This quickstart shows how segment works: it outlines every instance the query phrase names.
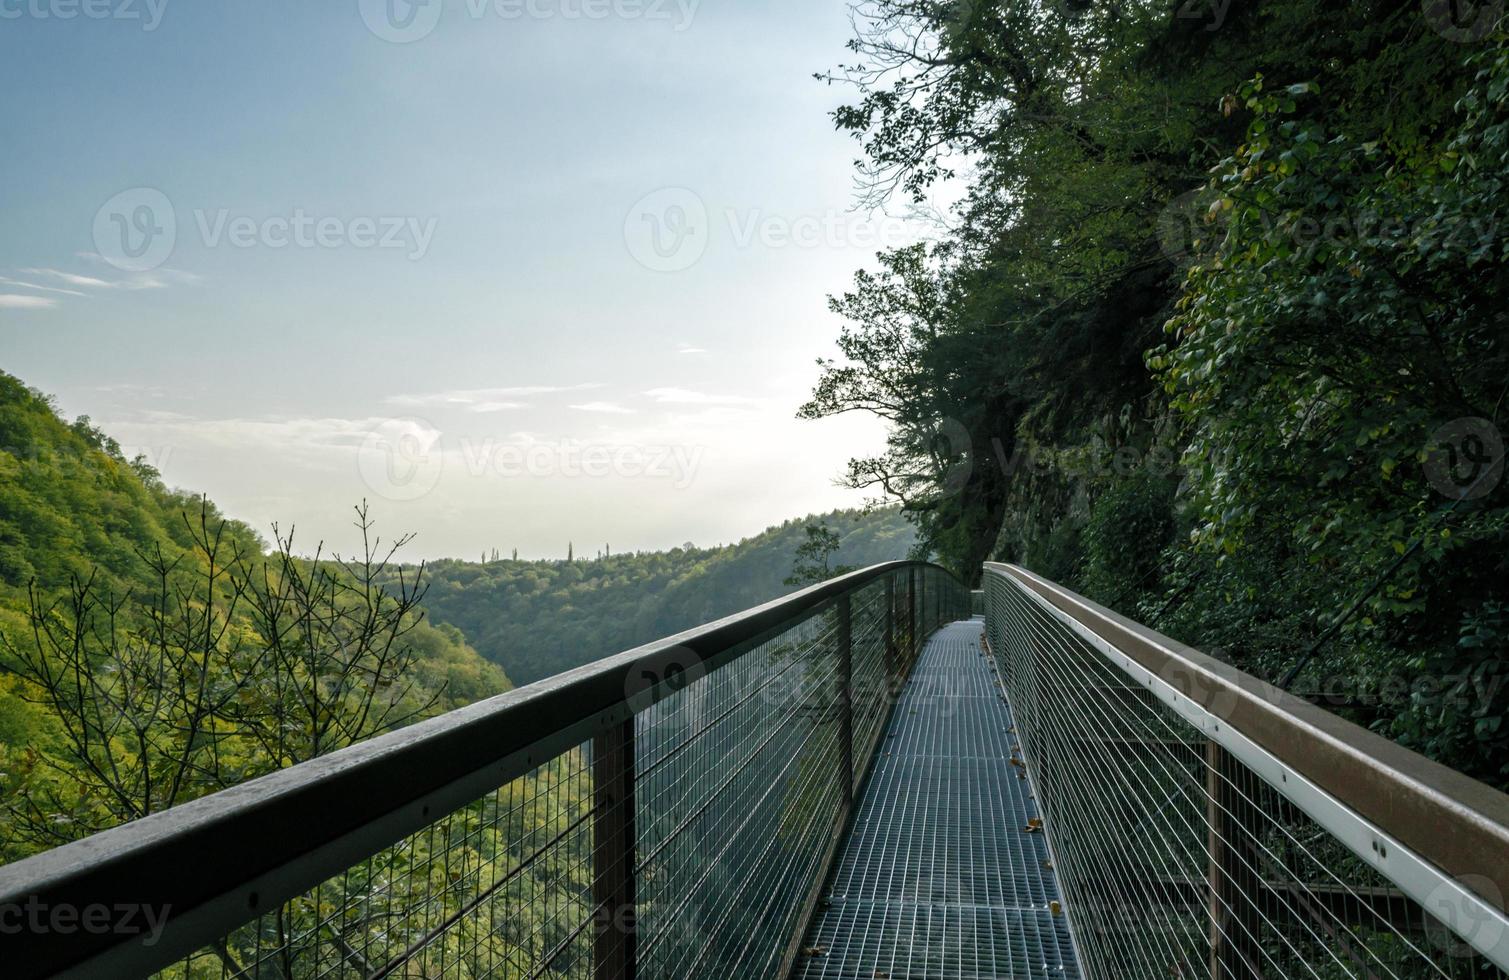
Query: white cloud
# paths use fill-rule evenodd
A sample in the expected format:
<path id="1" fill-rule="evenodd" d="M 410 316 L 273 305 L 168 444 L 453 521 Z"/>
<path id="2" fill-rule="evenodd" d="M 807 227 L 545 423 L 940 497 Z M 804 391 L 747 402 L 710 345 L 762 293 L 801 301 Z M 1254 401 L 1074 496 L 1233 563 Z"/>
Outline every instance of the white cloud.
<path id="1" fill-rule="evenodd" d="M 567 386 L 537 385 L 471 389 L 459 389 L 423 394 L 402 394 L 389 396 L 383 400 L 388 404 L 408 406 L 491 406 L 486 408 L 473 407 L 472 411 L 495 411 L 507 408 L 518 408 L 524 405 L 511 399 L 536 395 L 560 393 L 598 388 L 603 386 L 594 382 Z"/>
<path id="2" fill-rule="evenodd" d="M 678 350 L 678 354 L 691 355 L 697 355 L 710 353 L 704 348 L 682 344 Z"/>
<path id="3" fill-rule="evenodd" d="M 633 414 L 633 410 L 611 402 L 594 401 L 586 403 L 569 405 L 568 407 L 574 410 L 586 412 L 610 414 Z"/>
<path id="4" fill-rule="evenodd" d="M 42 285 L 26 281 L 0 276 L 0 283 L 32 290 L 56 293 L 75 296 L 85 296 L 86 294 L 81 291 L 57 287 Z"/>
<path id="5" fill-rule="evenodd" d="M 34 269 L 22 270 L 31 274 L 51 275 L 56 278 L 86 280 L 76 284 L 104 288 L 145 289 L 162 288 L 174 283 L 196 283 L 202 281 L 202 277 L 197 274 L 167 267 L 159 267 L 149 271 L 127 274 L 128 278 L 107 280 L 94 276 L 84 276 L 55 269 Z M 110 274 L 118 274 L 120 270 L 109 260 L 95 252 L 76 252 L 76 256 L 94 265 L 108 267 Z"/>
<path id="6" fill-rule="evenodd" d="M 60 282 L 65 286 L 52 286 L 0 275 L 0 283 L 38 291 L 78 297 L 90 296 L 91 291 L 112 290 L 134 291 L 165 288 L 175 282 L 196 282 L 199 278 L 193 274 L 167 269 L 162 269 L 129 275 L 124 278 L 109 280 L 96 276 L 84 275 L 54 268 L 30 267 L 17 270 L 21 275 Z M 55 306 L 57 302 L 21 302 L 14 300 L 4 304 L 13 308 L 37 308 Z M 79 253 L 86 257 L 88 253 Z"/>
<path id="7" fill-rule="evenodd" d="M 94 386 L 93 390 L 104 393 L 136 397 L 157 398 L 165 397 L 168 393 L 167 389 L 161 386 L 129 383 L 114 383 Z"/>
<path id="8" fill-rule="evenodd" d="M 195 418 L 172 412 L 149 410 L 137 414 L 137 421 L 122 422 L 112 427 L 136 437 L 150 434 L 153 440 L 170 443 L 187 442 L 217 446 L 229 450 L 254 447 L 282 452 L 323 452 L 335 449 L 354 449 L 373 436 L 397 428 L 421 433 L 427 445 L 439 437 L 439 431 L 420 421 L 379 417 L 360 418 L 308 417 L 224 418 L 217 419 Z"/>
<path id="9" fill-rule="evenodd" d="M 0 293 L 0 309 L 43 309 L 57 306 L 57 300 L 49 297 L 44 297 L 15 294 L 6 294 Z"/>
<path id="10" fill-rule="evenodd" d="M 506 401 L 486 401 L 470 404 L 469 412 L 482 414 L 521 409 L 527 407 L 526 403 Z"/>
<path id="11" fill-rule="evenodd" d="M 52 278 L 66 283 L 73 286 L 92 288 L 113 288 L 115 284 L 105 280 L 94 277 L 80 275 L 50 268 L 27 268 L 19 270 L 24 274 Z"/>
<path id="12" fill-rule="evenodd" d="M 672 387 L 662 387 L 648 390 L 643 393 L 659 404 L 690 405 L 750 405 L 758 403 L 756 399 L 734 395 L 713 395 L 697 391 Z"/>

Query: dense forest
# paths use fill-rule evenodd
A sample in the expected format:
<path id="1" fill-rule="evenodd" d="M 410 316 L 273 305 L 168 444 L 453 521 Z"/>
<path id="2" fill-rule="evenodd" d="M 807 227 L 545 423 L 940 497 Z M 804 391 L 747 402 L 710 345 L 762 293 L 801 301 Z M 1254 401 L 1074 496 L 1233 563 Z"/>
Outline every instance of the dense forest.
<path id="1" fill-rule="evenodd" d="M 894 506 L 869 512 L 843 510 L 787 522 L 734 544 L 704 548 L 689 545 L 667 551 L 614 554 L 606 547 L 590 558 L 556 561 L 438 561 L 426 567 L 429 587 L 424 603 L 435 621 L 457 627 L 482 655 L 503 666 L 516 683 L 526 683 L 756 605 L 789 592 L 795 557 L 813 531 L 827 530 L 831 544 L 823 550 L 831 571 L 908 557 L 916 542 L 915 529 Z"/>
<path id="2" fill-rule="evenodd" d="M 420 606 L 426 582 L 415 568 L 396 589 L 381 589 L 394 554 L 359 509 L 354 515 L 369 543 L 364 555 L 296 558 L 291 530 L 269 543 L 201 498 L 170 490 L 144 462 L 124 459 L 118 446 L 84 417 L 66 424 L 45 396 L 0 373 L 0 862 L 63 843 L 510 688 L 505 672 L 476 654 L 455 628 L 428 622 Z"/>
<path id="3" fill-rule="evenodd" d="M 908 555 L 917 537 L 897 508 L 835 512 L 774 527 L 734 545 L 542 561 L 403 563 L 403 538 L 385 543 L 361 507 L 351 515 L 367 543 L 362 555 L 340 557 L 273 527 L 271 542 L 200 497 L 170 489 L 144 461 L 125 459 L 116 443 L 84 417 L 66 423 L 48 397 L 0 373 L 0 828 L 0 862 L 54 846 L 510 688 L 510 676 L 527 682 L 765 601 L 794 588 L 793 562 L 818 534 L 815 576 Z"/>
<path id="4" fill-rule="evenodd" d="M 925 203 L 932 188 L 960 177 L 968 192 L 939 222 L 936 242 L 889 251 L 830 304 L 843 318 L 842 359 L 824 363 L 806 417 L 866 409 L 892 423 L 887 451 L 849 463 L 848 482 L 903 504 L 930 548 L 971 579 L 987 557 L 1018 561 L 1176 636 L 1355 715 L 1408 745 L 1499 785 L 1509 781 L 1509 671 L 1505 658 L 1509 498 L 1502 481 L 1509 231 L 1509 50 L 1488 6 L 1294 0 L 1225 4 L 876 0 L 859 5 L 849 59 L 820 78 L 851 93 L 833 121 L 858 140 L 864 204 Z"/>

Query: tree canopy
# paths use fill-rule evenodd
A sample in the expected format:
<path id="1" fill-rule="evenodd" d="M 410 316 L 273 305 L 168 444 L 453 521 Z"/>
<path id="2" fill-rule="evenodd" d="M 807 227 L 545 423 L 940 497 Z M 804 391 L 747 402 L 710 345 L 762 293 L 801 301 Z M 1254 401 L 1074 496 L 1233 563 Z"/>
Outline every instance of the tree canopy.
<path id="1" fill-rule="evenodd" d="M 481 563 L 446 559 L 426 566 L 429 588 L 423 603 L 438 622 L 456 627 L 487 658 L 503 666 L 516 683 L 528 683 L 650 641 L 682 631 L 781 596 L 798 584 L 788 581 L 812 525 L 825 527 L 836 541 L 829 574 L 844 566 L 863 566 L 906 557 L 916 543 L 916 532 L 893 506 L 872 512 L 836 511 L 810 519 L 790 520 L 736 543 L 714 547 L 681 547 L 666 551 L 605 554 L 595 559 L 575 558 L 564 561 L 495 560 Z M 396 571 L 387 580 L 396 584 Z"/>
<path id="2" fill-rule="evenodd" d="M 830 304 L 844 319 L 839 360 L 826 363 L 804 416 L 873 411 L 892 425 L 886 452 L 850 462 L 847 481 L 902 504 L 928 547 L 968 578 L 987 556 L 1021 562 L 1271 679 L 1284 681 L 1458 767 L 1502 784 L 1509 777 L 1504 623 L 1506 498 L 1500 418 L 1505 387 L 1505 38 L 1485 24 L 1457 25 L 1438 6 L 1375 2 L 1230 4 L 876 0 L 858 4 L 848 63 L 820 77 L 854 92 L 833 122 L 858 140 L 863 204 L 909 206 L 950 181 L 965 188 L 929 243 L 884 253 Z"/>

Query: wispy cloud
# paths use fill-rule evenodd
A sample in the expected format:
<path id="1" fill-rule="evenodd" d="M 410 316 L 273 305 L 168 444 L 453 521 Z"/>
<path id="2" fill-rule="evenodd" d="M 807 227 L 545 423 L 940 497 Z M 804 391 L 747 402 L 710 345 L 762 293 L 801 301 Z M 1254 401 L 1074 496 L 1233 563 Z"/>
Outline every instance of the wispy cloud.
<path id="1" fill-rule="evenodd" d="M 611 402 L 597 401 L 578 404 L 574 404 L 567 406 L 574 410 L 586 412 L 609 414 L 633 414 L 633 410 Z"/>
<path id="2" fill-rule="evenodd" d="M 0 293 L 0 309 L 44 309 L 56 306 L 58 301 L 50 297 Z"/>
<path id="3" fill-rule="evenodd" d="M 388 404 L 413 407 L 442 406 L 464 407 L 474 412 L 493 412 L 526 407 L 526 403 L 517 400 L 532 396 L 587 390 L 603 387 L 595 382 L 565 386 L 543 385 L 517 386 L 476 389 L 459 389 L 421 394 L 402 394 L 389 396 L 383 400 Z"/>
<path id="4" fill-rule="evenodd" d="M 662 387 L 648 390 L 643 393 L 659 404 L 684 405 L 752 405 L 757 403 L 757 399 L 734 395 L 715 395 L 692 390 L 672 387 Z"/>
<path id="5" fill-rule="evenodd" d="M 0 275 L 0 283 L 32 290 L 76 296 L 86 296 L 83 292 L 76 290 L 44 285 L 16 279 Z"/>
<path id="6" fill-rule="evenodd" d="M 34 267 L 21 269 L 22 274 L 46 277 L 58 280 L 77 287 L 100 288 L 114 288 L 115 284 L 105 280 L 90 276 L 86 276 L 55 269 Z"/>
<path id="7" fill-rule="evenodd" d="M 432 444 L 441 434 L 434 427 L 410 420 L 377 417 L 363 418 L 316 417 L 214 418 L 196 418 L 169 411 L 148 410 L 135 413 L 133 418 L 117 422 L 114 427 L 139 438 L 150 433 L 150 438 L 167 443 L 193 442 L 233 449 L 251 446 L 301 452 L 324 452 L 335 449 L 356 449 L 372 439 L 374 433 L 411 432 L 421 434 L 425 445 Z"/>
<path id="8" fill-rule="evenodd" d="M 28 278 L 20 279 L 9 276 L 0 276 L 0 284 L 50 295 L 43 297 L 9 294 L 0 305 L 10 308 L 46 308 L 56 306 L 58 302 L 50 296 L 60 295 L 84 298 L 96 292 L 122 290 L 130 291 L 167 288 L 171 283 L 197 281 L 198 276 L 164 268 L 145 273 L 129 274 L 123 278 L 109 279 L 59 269 L 42 267 L 28 267 L 15 270 L 18 274 Z M 49 282 L 63 285 L 48 285 Z"/>
<path id="9" fill-rule="evenodd" d="M 677 352 L 684 355 L 697 355 L 710 353 L 704 348 L 683 344 L 679 348 Z"/>
<path id="10" fill-rule="evenodd" d="M 160 282 L 165 284 L 186 283 L 196 283 L 203 280 L 199 274 L 164 266 L 146 272 L 136 273 L 126 273 L 130 278 L 118 281 L 120 288 L 146 288 L 140 284 Z M 75 252 L 75 256 L 97 267 L 104 267 L 111 276 L 120 275 L 120 270 L 108 259 L 96 252 L 88 251 Z M 113 283 L 117 280 L 100 280 Z"/>
<path id="11" fill-rule="evenodd" d="M 139 397 L 159 398 L 164 397 L 168 394 L 167 389 L 161 386 L 130 383 L 114 383 L 94 386 L 93 390 L 101 393 Z"/>

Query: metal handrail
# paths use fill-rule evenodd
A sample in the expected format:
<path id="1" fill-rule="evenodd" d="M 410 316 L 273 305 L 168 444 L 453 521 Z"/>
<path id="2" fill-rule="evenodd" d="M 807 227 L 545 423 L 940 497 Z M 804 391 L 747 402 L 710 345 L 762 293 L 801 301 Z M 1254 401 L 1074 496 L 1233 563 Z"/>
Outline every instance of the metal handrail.
<path id="1" fill-rule="evenodd" d="M 29 932 L 7 938 L 9 976 L 49 976 L 65 972 L 104 976 L 149 973 L 192 951 L 553 757 L 621 723 L 685 686 L 691 676 L 680 667 L 694 661 L 706 674 L 893 571 L 940 567 L 926 562 L 893 561 L 861 569 L 699 627 L 636 648 L 0 868 L 0 910 L 36 903 L 47 908 L 171 908 L 171 927 L 151 947 L 117 930 Z"/>
<path id="2" fill-rule="evenodd" d="M 1271 771 L 1273 784 L 1288 781 L 1290 787 L 1307 781 L 1364 822 L 1357 825 L 1373 833 L 1372 847 L 1348 843 L 1360 856 L 1384 875 L 1403 875 L 1409 862 L 1419 858 L 1442 889 L 1461 893 L 1461 899 L 1501 916 L 1509 911 L 1509 795 L 1424 757 L 1396 743 L 1012 564 L 986 563 L 987 576 L 1001 575 L 1050 609 L 1132 680 L 1172 709 L 1209 725 L 1204 732 L 1213 741 L 1246 741 L 1278 763 Z M 1495 959 L 1505 955 L 1496 942 Z"/>

